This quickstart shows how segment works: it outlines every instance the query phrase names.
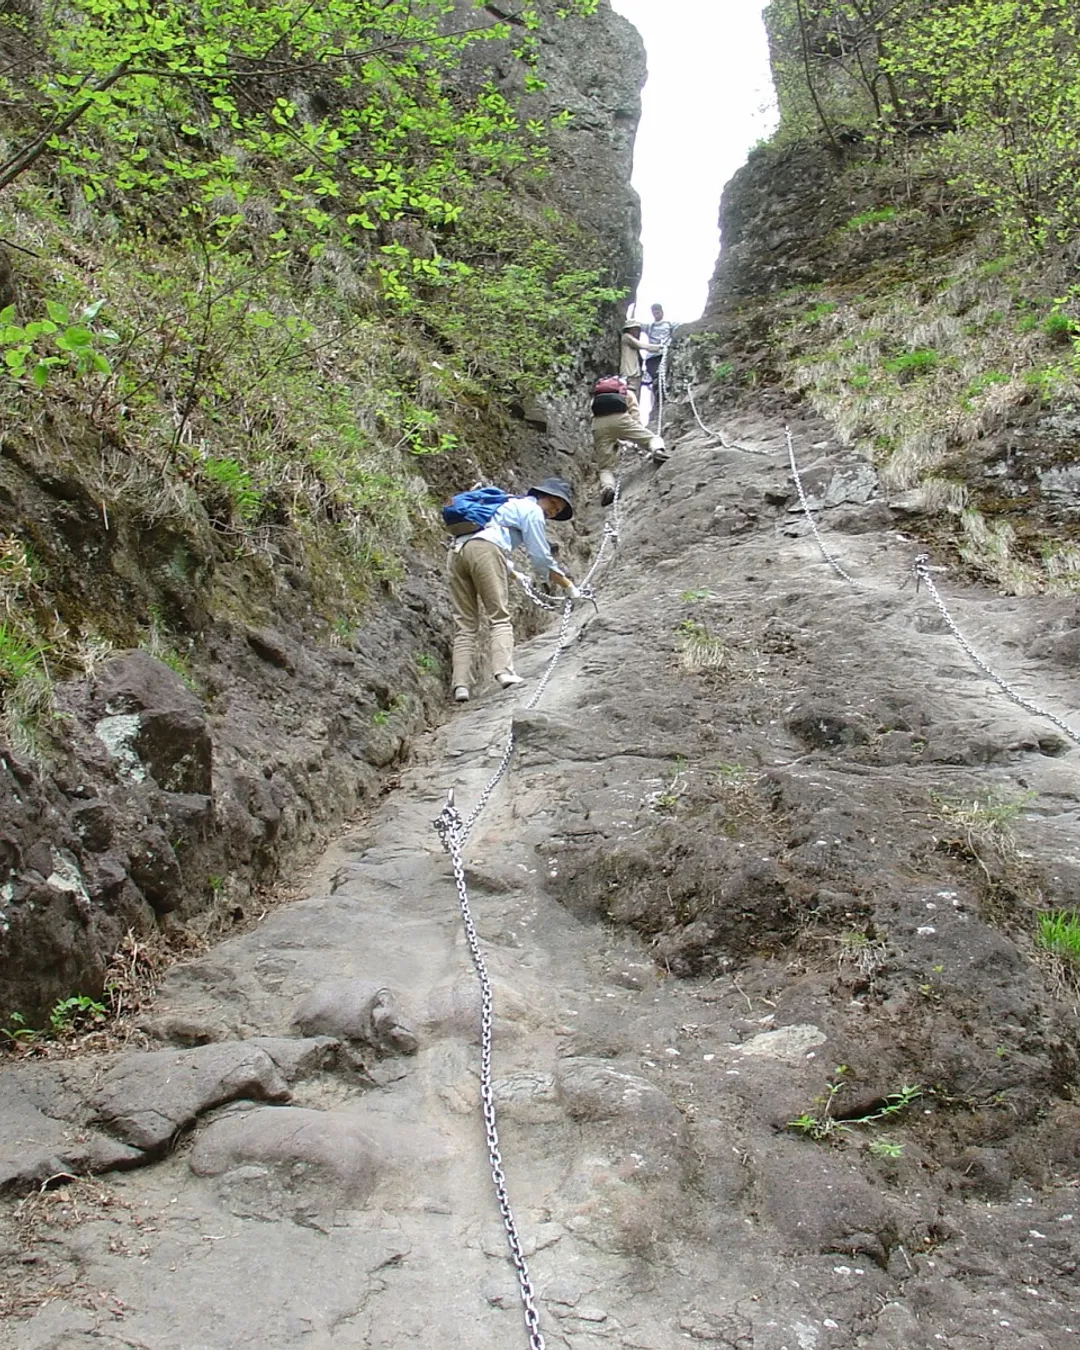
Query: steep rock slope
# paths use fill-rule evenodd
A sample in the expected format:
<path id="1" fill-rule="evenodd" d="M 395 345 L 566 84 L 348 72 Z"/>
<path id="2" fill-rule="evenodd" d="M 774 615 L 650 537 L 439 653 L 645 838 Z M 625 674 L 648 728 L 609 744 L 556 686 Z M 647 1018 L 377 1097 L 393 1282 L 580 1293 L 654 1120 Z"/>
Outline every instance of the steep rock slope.
<path id="1" fill-rule="evenodd" d="M 502 1154 L 546 1345 L 670 1350 L 688 1343 L 731 1348 L 1066 1350 L 1080 1324 L 1075 1285 L 1080 1118 L 1070 1092 L 1077 1062 L 1076 1019 L 1054 966 L 1035 956 L 1028 907 L 1033 876 L 1048 896 L 1073 888 L 1079 839 L 1074 744 L 1003 698 L 966 659 L 930 598 L 902 585 L 917 545 L 880 524 L 880 487 L 812 420 L 793 424 L 827 540 L 858 586 L 834 576 L 806 531 L 786 470 L 782 422 L 748 415 L 726 429 L 751 455 L 686 429 L 668 466 L 627 471 L 618 549 L 598 575 L 599 612 L 578 611 L 563 654 L 535 709 L 483 700 L 431 737 L 392 800 L 320 864 L 306 898 L 172 973 L 148 1022 L 150 1052 L 12 1067 L 4 1075 L 4 1179 L 17 1192 L 50 1172 L 97 1171 L 4 1211 L 5 1264 L 16 1274 L 0 1344 L 25 1349 L 142 1343 L 164 1350 L 250 1345 L 507 1347 L 528 1342 L 478 1111 L 478 998 L 450 868 L 431 825 L 452 785 L 463 813 L 477 802 L 513 727 L 517 752 L 466 848 L 470 907 L 495 993 L 494 1087 Z M 974 643 L 1012 681 L 1058 709 L 1076 702 L 1074 675 L 1023 655 L 1023 642 L 1056 623 L 1055 602 L 1018 602 L 947 586 L 948 602 Z M 523 649 L 520 668 L 536 681 L 558 649 L 554 628 Z M 1018 800 L 1008 842 L 969 807 Z"/>

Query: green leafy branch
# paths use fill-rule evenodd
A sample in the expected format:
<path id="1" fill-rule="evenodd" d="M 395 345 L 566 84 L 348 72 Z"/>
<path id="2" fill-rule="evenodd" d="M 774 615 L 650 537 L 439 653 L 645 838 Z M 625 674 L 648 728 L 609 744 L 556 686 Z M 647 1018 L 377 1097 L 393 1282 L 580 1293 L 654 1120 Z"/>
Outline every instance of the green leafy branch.
<path id="1" fill-rule="evenodd" d="M 110 375 L 112 367 L 99 346 L 119 341 L 118 335 L 110 329 L 94 327 L 94 322 L 104 302 L 100 300 L 86 306 L 75 320 L 65 305 L 51 300 L 46 302 L 47 318 L 32 321 L 24 325 L 17 324 L 15 305 L 10 305 L 0 311 L 0 356 L 5 371 L 15 380 L 23 380 L 28 375 L 34 385 L 41 389 L 47 384 L 52 370 L 60 366 L 70 367 L 79 375 L 94 373 Z"/>

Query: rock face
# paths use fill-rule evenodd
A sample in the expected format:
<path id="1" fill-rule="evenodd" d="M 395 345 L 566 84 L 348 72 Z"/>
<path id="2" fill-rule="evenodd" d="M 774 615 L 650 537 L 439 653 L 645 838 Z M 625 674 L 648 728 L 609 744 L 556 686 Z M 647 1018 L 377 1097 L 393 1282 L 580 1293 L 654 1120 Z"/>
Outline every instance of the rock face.
<path id="1" fill-rule="evenodd" d="M 481 1001 L 451 870 L 430 823 L 451 784 L 466 809 L 479 799 L 512 728 L 519 747 L 467 843 L 469 909 L 493 992 L 492 1092 L 504 1179 L 547 1343 L 663 1350 L 687 1343 L 751 1350 L 927 1350 L 931 1347 L 1072 1350 L 1077 1321 L 1078 1026 L 1071 995 L 1033 939 L 1033 908 L 1075 906 L 1080 830 L 1073 741 L 987 684 L 924 592 L 903 586 L 917 544 L 872 522 L 882 491 L 818 421 L 789 419 L 827 544 L 858 584 L 828 571 L 785 476 L 785 420 L 745 415 L 726 424 L 729 440 L 761 453 L 726 450 L 706 434 L 676 431 L 671 461 L 625 475 L 619 548 L 598 575 L 598 612 L 582 609 L 537 709 L 481 697 L 431 737 L 362 834 L 330 851 L 305 898 L 171 971 L 147 1025 L 162 1039 L 146 1052 L 10 1066 L 0 1084 L 0 1181 L 15 1194 L 0 1210 L 0 1249 L 23 1317 L 0 1322 L 0 1350 L 110 1343 L 122 1306 L 124 1342 L 166 1347 L 250 1345 L 287 1350 L 318 1334 L 328 1349 L 437 1343 L 500 1350 L 526 1341 L 481 1111 Z M 1058 602 L 1006 598 L 942 580 L 952 614 L 982 656 L 1056 711 L 1078 705 L 1075 674 L 1053 659 L 1073 633 Z M 538 680 L 557 647 L 552 632 L 519 649 L 522 674 Z"/>
<path id="2" fill-rule="evenodd" d="M 609 0 L 599 0 L 594 13 L 568 24 L 549 21 L 564 8 L 557 0 L 541 0 L 538 10 L 549 20 L 542 30 L 535 71 L 547 85 L 541 92 L 528 93 L 522 68 L 506 59 L 508 50 L 519 38 L 471 48 L 466 54 L 461 80 L 471 90 L 494 78 L 501 92 L 527 115 L 549 121 L 558 113 L 569 113 L 569 121 L 554 137 L 551 153 L 552 176 L 542 192 L 587 234 L 600 241 L 615 285 L 633 293 L 641 271 L 640 208 L 636 192 L 630 186 L 634 140 L 641 109 L 640 92 L 646 77 L 645 50 L 634 26 L 613 11 Z M 459 14 L 466 16 L 475 11 L 468 0 L 456 0 Z M 488 7 L 491 14 L 500 13 L 499 7 Z"/>
<path id="3" fill-rule="evenodd" d="M 105 653 L 87 678 L 56 680 L 53 746 L 42 763 L 8 749 L 0 760 L 0 1026 L 14 1011 L 39 1025 L 56 1002 L 75 994 L 100 995 L 110 957 L 126 931 L 150 932 L 159 921 L 202 929 L 244 918 L 256 890 L 280 878 L 333 827 L 378 793 L 382 774 L 407 758 L 411 737 L 443 711 L 449 623 L 441 554 L 425 540 L 408 559 L 405 577 L 362 597 L 363 625 L 354 632 L 328 608 L 326 586 L 300 540 L 285 537 L 264 557 L 256 549 L 241 557 L 204 511 L 163 527 L 149 508 L 103 510 L 92 486 L 98 447 L 69 433 L 61 454 L 5 425 L 0 442 L 0 535 L 24 539 L 45 572 L 62 621 L 74 632 L 122 633 L 126 649 Z M 617 282 L 632 291 L 640 269 L 638 198 L 628 185 L 645 59 L 638 34 L 602 0 L 595 14 L 553 23 L 540 45 L 536 71 L 547 87 L 530 94 L 503 41 L 472 47 L 457 80 L 470 89 L 491 81 L 530 117 L 573 114 L 554 140 L 551 178 L 528 189 L 537 211 L 554 204 L 595 242 Z M 589 443 L 579 392 L 587 371 L 611 358 L 601 344 L 583 349 L 575 370 L 543 402 L 493 408 L 482 433 L 498 447 L 500 481 L 523 489 L 554 470 L 577 478 L 573 457 Z M 160 623 L 183 638 L 182 650 L 168 651 L 153 635 Z M 0 252 L 0 303 L 10 290 L 7 257 Z M 543 0 L 549 18 L 559 5 Z"/>

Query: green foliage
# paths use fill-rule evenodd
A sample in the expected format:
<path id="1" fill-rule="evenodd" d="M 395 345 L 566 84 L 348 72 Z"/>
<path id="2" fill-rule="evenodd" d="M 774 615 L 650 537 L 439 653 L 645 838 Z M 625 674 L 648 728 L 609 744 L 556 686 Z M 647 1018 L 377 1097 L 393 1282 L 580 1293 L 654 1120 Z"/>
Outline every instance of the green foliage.
<path id="1" fill-rule="evenodd" d="M 875 209 L 869 209 L 858 214 L 849 219 L 841 228 L 842 231 L 858 231 L 865 227 L 887 222 L 895 218 L 897 214 L 896 208 L 891 206 Z"/>
<path id="2" fill-rule="evenodd" d="M 1080 968 L 1080 915 L 1073 911 L 1053 911 L 1041 913 L 1037 916 L 1036 941 L 1037 945 L 1063 959 L 1074 967 Z"/>
<path id="3" fill-rule="evenodd" d="M 49 1016 L 49 1026 L 54 1036 L 61 1037 L 70 1034 L 76 1030 L 84 1030 L 104 1023 L 106 1016 L 106 1010 L 103 1004 L 84 995 L 77 995 L 58 1002 L 51 1010 Z"/>
<path id="4" fill-rule="evenodd" d="M 319 576 L 323 612 L 362 605 L 365 585 L 401 575 L 400 552 L 426 524 L 426 466 L 431 457 L 469 458 L 491 391 L 539 388 L 602 326 L 605 309 L 622 297 L 609 284 L 600 245 L 530 198 L 567 112 L 523 119 L 494 83 L 454 77 L 470 47 L 498 40 L 501 63 L 537 95 L 543 28 L 554 21 L 528 0 L 505 20 L 490 6 L 439 0 L 289 0 L 270 8 L 239 0 L 164 9 L 149 0 L 47 0 L 0 15 L 0 44 L 8 36 L 27 57 L 0 70 L 0 232 L 29 249 L 20 256 L 20 293 L 34 321 L 23 325 L 11 309 L 0 318 L 0 357 L 13 379 L 0 381 L 5 411 L 34 426 L 38 407 L 62 399 L 105 440 L 98 493 L 106 519 L 115 504 L 146 522 L 192 533 L 209 521 L 235 549 L 274 561 L 286 526 Z M 568 0 L 562 14 L 592 14 L 596 0 Z M 99 323 L 100 292 L 109 294 L 109 329 Z"/>
<path id="5" fill-rule="evenodd" d="M 803 314 L 801 322 L 805 325 L 812 326 L 818 323 L 824 318 L 836 311 L 838 307 L 836 303 L 831 301 L 823 301 L 815 304 Z"/>
<path id="6" fill-rule="evenodd" d="M 438 675 L 441 669 L 441 664 L 436 656 L 426 653 L 421 653 L 416 655 L 416 663 L 418 668 L 425 674 Z"/>
<path id="7" fill-rule="evenodd" d="M 1055 309 L 1044 318 L 1040 326 L 1043 334 L 1055 341 L 1063 341 L 1071 339 L 1077 331 L 1077 322 L 1071 317 L 1060 309 Z"/>
<path id="8" fill-rule="evenodd" d="M 253 485 L 251 474 L 232 458 L 221 458 L 207 457 L 199 461 L 199 469 L 210 482 L 224 489 L 239 519 L 246 522 L 254 521 L 262 511 L 263 496 Z"/>
<path id="9" fill-rule="evenodd" d="M 884 361 L 883 366 L 888 373 L 896 375 L 912 375 L 926 372 L 934 367 L 938 361 L 938 353 L 932 349 L 922 348 L 900 354 Z"/>
<path id="10" fill-rule="evenodd" d="M 861 1114 L 838 1118 L 836 1114 L 837 1099 L 848 1086 L 848 1066 L 839 1065 L 826 1085 L 825 1092 L 814 1101 L 814 1110 L 805 1112 L 787 1123 L 787 1127 L 818 1142 L 830 1140 L 850 1131 L 853 1127 L 874 1124 L 883 1120 L 895 1119 L 924 1094 L 923 1087 L 916 1085 L 904 1085 L 898 1091 L 885 1095 L 874 1108 Z M 877 1156 L 898 1156 L 897 1152 L 881 1151 Z"/>
<path id="11" fill-rule="evenodd" d="M 17 1011 L 10 1014 L 6 1026 L 0 1028 L 0 1034 L 11 1048 L 29 1047 L 41 1034 L 35 1029 L 29 1026 L 24 1015 Z"/>
<path id="12" fill-rule="evenodd" d="M 40 756 L 42 734 L 53 717 L 53 682 L 46 660 L 46 647 L 32 636 L 32 631 L 24 619 L 17 621 L 10 618 L 0 623 L 0 730 L 6 734 L 16 749 L 33 757 Z"/>
<path id="13" fill-rule="evenodd" d="M 958 5 L 941 0 L 908 11 L 885 69 L 906 88 L 906 103 L 941 109 L 953 129 L 945 139 L 941 155 L 953 170 L 957 184 L 982 197 L 996 214 L 1008 239 L 1038 247 L 1072 234 L 1080 220 L 1075 183 L 1075 146 L 1080 130 L 1080 15 L 1074 6 L 1055 0 L 984 0 Z"/>
<path id="14" fill-rule="evenodd" d="M 484 360 L 498 384 L 505 388 L 540 390 L 599 327 L 599 314 L 622 299 L 622 292 L 604 284 L 599 267 L 582 268 L 578 261 L 589 252 L 579 232 L 567 227 L 566 237 L 526 237 L 530 229 L 527 219 L 515 218 L 510 199 L 502 196 L 489 204 L 462 233 L 459 246 L 471 249 L 479 244 L 472 233 L 476 228 L 495 227 L 489 212 L 499 206 L 509 215 L 498 228 L 502 236 L 501 256 L 491 261 L 486 269 L 470 269 L 457 280 L 453 306 L 425 306 L 425 315 L 441 335 L 467 351 L 472 344 L 482 341 Z M 490 235 L 481 247 L 490 252 Z"/>
<path id="15" fill-rule="evenodd" d="M 42 1028 L 31 1027 L 22 1013 L 15 1011 L 8 1016 L 7 1025 L 0 1028 L 0 1035 L 11 1049 L 23 1051 L 32 1050 L 43 1041 L 64 1039 L 78 1033 L 93 1030 L 103 1025 L 107 1017 L 106 1005 L 85 995 L 76 995 L 57 1002 L 50 1011 L 47 1026 Z"/>
<path id="16" fill-rule="evenodd" d="M 877 152 L 908 164 L 914 155 L 946 177 L 958 198 L 994 214 L 1009 245 L 1025 251 L 1071 238 L 1080 222 L 1080 204 L 1075 185 L 1075 147 L 1080 135 L 1080 11 L 1064 0 L 803 0 L 775 0 L 770 10 L 782 120 L 781 138 L 819 132 L 840 145 L 840 132 L 854 126 Z"/>
<path id="17" fill-rule="evenodd" d="M 37 678 L 42 673 L 44 650 L 27 642 L 13 626 L 6 622 L 0 622 L 0 686 L 13 687 L 29 679 Z"/>
<path id="18" fill-rule="evenodd" d="M 10 305 L 0 311 L 0 361 L 5 372 L 16 380 L 30 379 L 37 388 L 45 388 L 52 368 L 65 365 L 80 375 L 94 373 L 106 375 L 111 373 L 110 363 L 100 349 L 100 344 L 118 342 L 118 335 L 110 329 L 94 327 L 94 321 L 104 302 L 100 300 L 84 308 L 78 319 L 74 321 L 66 306 L 51 300 L 45 303 L 48 318 L 21 325 L 17 324 L 15 305 Z"/>
<path id="19" fill-rule="evenodd" d="M 1009 383 L 1011 376 L 1004 372 L 991 370 L 982 373 L 974 378 L 967 386 L 966 393 L 968 397 L 976 397 L 984 393 L 987 389 L 997 385 Z"/>

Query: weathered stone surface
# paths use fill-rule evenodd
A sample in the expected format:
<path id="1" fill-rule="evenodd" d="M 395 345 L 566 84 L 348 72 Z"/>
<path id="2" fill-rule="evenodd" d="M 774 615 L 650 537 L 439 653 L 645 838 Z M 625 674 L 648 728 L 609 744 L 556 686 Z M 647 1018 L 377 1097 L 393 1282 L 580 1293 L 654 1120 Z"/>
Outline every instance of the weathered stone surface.
<path id="1" fill-rule="evenodd" d="M 392 990 L 367 981 L 348 980 L 332 982 L 318 987 L 307 996 L 294 1015 L 293 1023 L 304 1035 L 334 1037 L 360 1043 L 382 1053 L 411 1055 L 417 1052 L 418 1040 L 415 1032 L 398 1008 Z"/>
<path id="2" fill-rule="evenodd" d="M 65 1174 L 75 1176 L 137 1165 L 145 1160 L 142 1152 L 81 1124 L 77 1110 L 73 1120 L 57 1119 L 44 1108 L 49 1102 L 38 1099 L 38 1094 L 26 1091 L 16 1075 L 8 1071 L 0 1073 L 0 1192 L 8 1190 L 22 1191 Z"/>
<path id="3" fill-rule="evenodd" d="M 570 1058 L 559 1062 L 554 1083 L 558 1099 L 571 1120 L 603 1124 L 620 1153 L 634 1155 L 634 1174 L 641 1178 L 667 1177 L 678 1173 L 682 1160 L 680 1155 L 687 1139 L 685 1121 L 670 1099 L 653 1083 L 604 1062 Z"/>
<path id="4" fill-rule="evenodd" d="M 162 789 L 171 792 L 209 793 L 211 786 L 211 736 L 201 705 L 175 672 L 142 650 L 105 662 L 98 676 L 92 706 L 101 709 L 101 718 L 115 724 L 119 718 L 135 718 L 131 737 L 121 737 L 121 743 L 136 760 L 126 768 L 134 777 L 141 768 L 151 775 Z"/>
<path id="5" fill-rule="evenodd" d="M 371 1123 L 359 1113 L 315 1111 L 296 1107 L 262 1108 L 231 1114 L 211 1123 L 201 1134 L 191 1152 L 188 1163 L 195 1175 L 213 1177 L 250 1164 L 264 1164 L 294 1174 L 305 1173 L 304 1180 L 337 1197 L 337 1203 L 362 1204 L 373 1192 L 385 1159 L 385 1148 L 372 1131 Z"/>
<path id="6" fill-rule="evenodd" d="M 260 1100 L 285 1100 L 289 1095 L 286 1080 L 267 1051 L 242 1042 L 224 1042 L 184 1051 L 165 1051 L 126 1055 L 109 1071 L 91 1099 L 96 1118 L 123 1141 L 145 1151 L 157 1151 L 168 1145 L 175 1135 L 201 1113 L 223 1103 L 241 1098 Z"/>

